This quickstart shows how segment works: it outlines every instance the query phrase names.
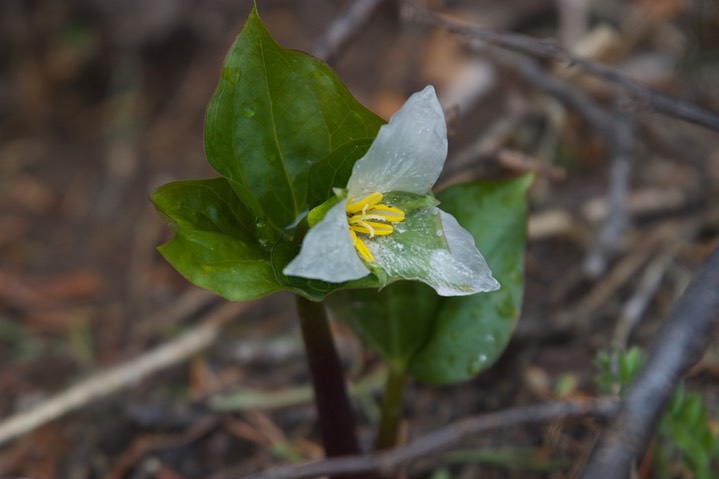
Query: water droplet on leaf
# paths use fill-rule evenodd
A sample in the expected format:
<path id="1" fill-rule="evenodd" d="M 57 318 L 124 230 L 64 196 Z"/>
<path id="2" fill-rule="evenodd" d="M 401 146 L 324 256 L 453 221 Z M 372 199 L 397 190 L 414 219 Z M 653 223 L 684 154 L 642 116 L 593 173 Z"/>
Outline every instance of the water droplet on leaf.
<path id="1" fill-rule="evenodd" d="M 224 67 L 221 72 L 221 78 L 234 84 L 239 82 L 241 75 L 239 69 L 237 68 Z"/>
<path id="2" fill-rule="evenodd" d="M 255 114 L 257 108 L 255 104 L 246 104 L 241 107 L 241 112 L 245 117 L 250 118 Z"/>

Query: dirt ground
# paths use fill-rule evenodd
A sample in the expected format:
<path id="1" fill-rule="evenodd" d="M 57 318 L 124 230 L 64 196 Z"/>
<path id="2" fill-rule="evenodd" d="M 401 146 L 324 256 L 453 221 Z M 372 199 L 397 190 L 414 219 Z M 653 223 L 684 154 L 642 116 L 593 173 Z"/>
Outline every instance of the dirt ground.
<path id="1" fill-rule="evenodd" d="M 232 315 L 209 346 L 116 392 L 0 445 L 0 477 L 90 479 L 236 477 L 278 464 L 321 457 L 313 406 L 306 392 L 308 378 L 291 294 L 279 294 L 243 305 L 230 305 L 189 285 L 154 250 L 171 235 L 146 198 L 155 187 L 172 180 L 216 176 L 204 158 L 202 143 L 203 112 L 217 81 L 223 57 L 249 12 L 251 1 L 198 1 L 4 0 L 0 5 L 0 365 L 0 419 L 29 408 L 79 382 L 169 342 L 215 315 Z M 463 417 L 558 397 L 597 395 L 595 354 L 612 346 L 646 345 L 709 252 L 719 243 L 719 134 L 628 101 L 615 87 L 557 64 L 527 62 L 531 57 L 467 43 L 440 30 L 403 19 L 395 2 L 386 1 L 330 63 L 360 102 L 387 118 L 415 91 L 434 83 L 450 117 L 450 154 L 441 184 L 500 176 L 527 170 L 538 171 L 532 190 L 524 307 L 513 339 L 499 362 L 470 382 L 440 388 L 411 383 L 407 396 L 406 437 L 415 437 Z M 431 0 L 418 3 L 471 24 L 556 40 L 654 89 L 719 112 L 719 7 L 712 1 Z M 572 478 L 595 442 L 601 425 L 591 419 L 507 429 L 463 443 L 460 449 L 483 452 L 471 460 L 440 456 L 413 463 L 407 477 L 428 477 L 442 467 L 458 478 Z M 258 0 L 259 13 L 272 35 L 284 46 L 310 52 L 349 3 L 324 0 Z M 380 390 L 375 385 L 382 364 L 340 323 L 334 329 L 352 382 L 361 384 L 356 403 L 363 441 L 371 443 Z M 686 381 L 691 391 L 699 391 L 714 416 L 719 409 L 719 347 L 716 343 Z M 611 121 L 627 121 L 629 144 L 627 161 L 616 160 L 617 140 L 567 97 L 577 91 Z M 245 406 L 219 411 L 213 397 L 242 390 Z M 541 86 L 548 77 L 566 86 L 558 93 Z M 626 205 L 626 215 L 612 208 L 613 197 Z M 586 4 L 585 13 L 571 7 Z"/>

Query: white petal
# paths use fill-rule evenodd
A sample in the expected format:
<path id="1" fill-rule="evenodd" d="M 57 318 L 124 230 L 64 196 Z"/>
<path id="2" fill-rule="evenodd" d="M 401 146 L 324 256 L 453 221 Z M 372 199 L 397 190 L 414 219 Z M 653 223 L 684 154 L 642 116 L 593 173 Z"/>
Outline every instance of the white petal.
<path id="1" fill-rule="evenodd" d="M 391 118 L 388 124 L 383 126 L 365 156 L 355 163 L 347 188 L 354 198 L 360 198 L 374 192 L 400 191 L 421 194 L 428 192 L 439 176 L 447 156 L 447 132 L 444 114 L 432 86 L 427 86 L 423 91 L 413 94 L 402 107 Z"/>
<path id="2" fill-rule="evenodd" d="M 487 263 L 477 249 L 470 233 L 460 226 L 453 216 L 436 208 L 432 208 L 414 219 L 406 220 L 408 230 L 402 230 L 399 226 L 393 234 L 377 238 L 373 241 L 368 241 L 368 247 L 375 258 L 375 263 L 385 271 L 390 278 L 401 278 L 421 281 L 431 286 L 442 296 L 460 296 L 497 290 L 500 285 L 493 277 Z M 414 238 L 405 236 L 418 233 L 429 236 L 444 237 L 444 241 L 418 241 Z M 410 221 L 413 221 L 414 232 L 409 231 Z"/>
<path id="3" fill-rule="evenodd" d="M 359 258 L 354 247 L 347 222 L 346 211 L 346 199 L 331 208 L 322 220 L 309 230 L 304 239 L 300 252 L 283 270 L 284 275 L 323 280 L 329 282 L 338 283 L 358 279 L 368 275 L 369 271 Z"/>
<path id="4" fill-rule="evenodd" d="M 449 249 L 447 252 L 434 252 L 430 260 L 433 269 L 446 279 L 448 284 L 465 281 L 472 291 L 471 293 L 461 292 L 446 287 L 436 288 L 438 295 L 449 296 L 471 294 L 475 292 L 486 292 L 498 290 L 501 286 L 492 275 L 491 271 L 485 260 L 475 245 L 474 239 L 470 233 L 462 227 L 452 215 L 440 210 L 440 218 Z"/>

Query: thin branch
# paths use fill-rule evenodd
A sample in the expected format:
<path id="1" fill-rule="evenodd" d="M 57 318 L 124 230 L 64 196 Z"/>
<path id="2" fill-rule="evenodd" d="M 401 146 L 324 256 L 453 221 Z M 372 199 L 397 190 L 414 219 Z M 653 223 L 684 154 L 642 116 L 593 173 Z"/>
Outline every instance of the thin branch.
<path id="1" fill-rule="evenodd" d="M 375 11 L 385 0 L 355 0 L 329 27 L 322 38 L 314 47 L 310 53 L 326 62 L 331 62 L 369 20 Z"/>
<path id="2" fill-rule="evenodd" d="M 638 283 L 638 287 L 633 295 L 623 306 L 614 329 L 612 343 L 613 347 L 623 350 L 626 348 L 629 337 L 641 320 L 647 308 L 656 295 L 657 291 L 660 287 L 666 272 L 669 268 L 680 248 L 681 242 L 678 241 L 667 246 L 665 251 L 647 267 Z"/>
<path id="3" fill-rule="evenodd" d="M 633 461 L 641 456 L 649 443 L 658 418 L 681 378 L 701 357 L 713 338 L 713 333 L 719 325 L 719 247 L 710 256 L 697 276 L 679 300 L 669 319 L 660 330 L 650 351 L 646 364 L 628 390 L 622 403 L 620 412 L 611 425 L 603 434 L 601 439 L 581 477 L 582 479 L 625 478 Z"/>
<path id="4" fill-rule="evenodd" d="M 402 17 L 407 20 L 435 25 L 451 33 L 480 40 L 496 46 L 541 58 L 565 63 L 569 66 L 578 67 L 584 71 L 617 86 L 640 103 L 660 113 L 719 131 L 719 113 L 704 109 L 682 100 L 655 91 L 628 78 L 615 69 L 597 62 L 575 56 L 554 42 L 543 41 L 521 34 L 495 31 L 479 27 L 462 24 L 404 0 L 402 8 Z"/>
<path id="5" fill-rule="evenodd" d="M 622 236 L 629 222 L 626 209 L 626 201 L 629 191 L 633 149 L 635 138 L 634 122 L 632 113 L 625 110 L 622 99 L 618 99 L 616 106 L 612 131 L 612 136 L 609 140 L 611 145 L 611 163 L 609 175 L 608 197 L 609 213 L 601 228 L 598 238 L 593 248 L 587 256 L 585 263 L 585 270 L 591 276 L 596 278 L 605 272 L 610 255 L 614 254 L 618 247 Z"/>
<path id="6" fill-rule="evenodd" d="M 512 61 L 506 60 L 502 61 L 503 65 L 514 70 L 525 78 L 529 82 L 553 96 L 567 107 L 575 110 L 591 125 L 601 134 L 607 137 L 611 137 L 614 130 L 612 115 L 588 96 L 565 81 L 551 75 L 542 68 L 537 61 L 526 59 L 517 61 L 513 57 Z"/>
<path id="7" fill-rule="evenodd" d="M 568 83 L 545 72 L 538 62 L 528 58 L 517 58 L 506 59 L 499 55 L 495 55 L 498 61 L 520 74 L 529 82 L 553 96 L 567 107 L 575 109 L 611 146 L 609 153 L 611 160 L 608 191 L 608 214 L 601 228 L 597 241 L 587 256 L 584 266 L 585 271 L 591 276 L 596 278 L 605 272 L 609 258 L 618 248 L 621 238 L 629 222 L 626 207 L 629 188 L 635 130 L 632 111 L 627 106 L 628 101 L 623 96 L 616 100 L 614 113 L 607 111 L 588 96 Z"/>
<path id="8" fill-rule="evenodd" d="M 592 416 L 609 419 L 616 412 L 617 402 L 610 399 L 599 400 L 580 400 L 558 401 L 500 411 L 461 420 L 412 441 L 403 446 L 371 455 L 353 456 L 317 461 L 294 465 L 277 467 L 265 472 L 245 476 L 245 479 L 300 479 L 331 475 L 336 476 L 378 472 L 384 475 L 390 475 L 410 461 L 422 458 L 445 450 L 462 440 L 480 433 L 522 424 L 547 422 L 557 418 Z"/>
<path id="9" fill-rule="evenodd" d="M 153 374 L 183 362 L 214 343 L 219 335 L 222 325 L 235 318 L 248 307 L 248 303 L 226 303 L 200 324 L 190 329 L 180 336 L 128 362 L 100 372 L 69 388 L 43 401 L 26 411 L 21 412 L 7 418 L 0 422 L 0 444 L 4 443 L 58 418 L 133 385 Z"/>

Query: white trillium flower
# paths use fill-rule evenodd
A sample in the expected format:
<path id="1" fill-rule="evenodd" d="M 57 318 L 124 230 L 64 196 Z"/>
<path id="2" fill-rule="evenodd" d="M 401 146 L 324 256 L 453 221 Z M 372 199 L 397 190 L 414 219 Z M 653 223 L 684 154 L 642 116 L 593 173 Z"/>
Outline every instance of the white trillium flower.
<path id="1" fill-rule="evenodd" d="M 413 94 L 381 129 L 366 154 L 355 163 L 345 192 L 340 190 L 340 201 L 328 209 L 324 217 L 306 233 L 299 253 L 283 270 L 283 274 L 338 283 L 362 278 L 373 272 L 380 278 L 388 282 L 398 279 L 418 280 L 432 286 L 441 296 L 458 296 L 497 290 L 499 286 L 486 262 L 476 247 L 472 235 L 458 224 L 453 216 L 439 209 L 430 191 L 439 176 L 447 155 L 447 132 L 444 114 L 432 86 L 427 86 L 423 91 Z"/>

